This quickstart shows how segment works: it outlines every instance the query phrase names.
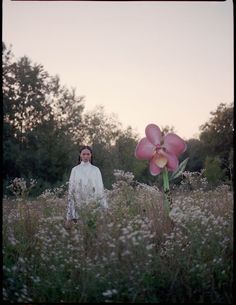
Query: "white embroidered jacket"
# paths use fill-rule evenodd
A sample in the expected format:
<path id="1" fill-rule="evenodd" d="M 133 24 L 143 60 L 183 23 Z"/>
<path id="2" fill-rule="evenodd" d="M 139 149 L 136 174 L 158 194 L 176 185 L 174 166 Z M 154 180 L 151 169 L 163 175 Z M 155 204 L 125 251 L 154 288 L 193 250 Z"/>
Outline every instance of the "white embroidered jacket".
<path id="1" fill-rule="evenodd" d="M 76 206 L 80 206 L 81 204 L 85 204 L 92 200 L 98 200 L 102 207 L 107 208 L 107 203 L 104 194 L 104 189 L 102 177 L 101 173 L 98 167 L 94 166 L 89 162 L 82 162 L 73 168 L 72 169 L 69 181 L 68 200 L 67 214 L 66 216 L 67 220 L 75 219 L 78 218 L 76 214 Z"/>

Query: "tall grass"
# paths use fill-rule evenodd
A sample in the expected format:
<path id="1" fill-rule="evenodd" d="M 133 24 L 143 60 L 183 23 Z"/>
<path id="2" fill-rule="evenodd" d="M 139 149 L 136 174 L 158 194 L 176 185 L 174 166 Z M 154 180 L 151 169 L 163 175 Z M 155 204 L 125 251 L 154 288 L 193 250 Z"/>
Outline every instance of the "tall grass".
<path id="1" fill-rule="evenodd" d="M 223 185 L 213 190 L 200 188 L 187 191 L 183 185 L 173 190 L 173 201 L 170 217 L 165 216 L 163 209 L 163 195 L 157 188 L 134 182 L 132 174 L 116 171 L 117 180 L 111 191 L 106 192 L 109 205 L 109 210 L 102 210 L 95 201 L 78 209 L 79 220 L 69 231 L 64 228 L 66 208 L 66 192 L 63 197 L 60 192 L 49 190 L 34 200 L 20 198 L 3 200 L 3 296 L 5 301 L 14 302 L 74 302 L 81 303 L 120 302 L 161 303 L 165 302 L 180 303 L 232 303 L 233 263 L 233 197 L 227 186 Z"/>

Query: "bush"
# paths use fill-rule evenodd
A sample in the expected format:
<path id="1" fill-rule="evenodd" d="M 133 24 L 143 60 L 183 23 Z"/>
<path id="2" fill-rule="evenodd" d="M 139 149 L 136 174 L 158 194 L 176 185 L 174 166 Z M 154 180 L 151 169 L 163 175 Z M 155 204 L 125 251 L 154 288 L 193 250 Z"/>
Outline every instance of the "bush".
<path id="1" fill-rule="evenodd" d="M 225 176 L 225 169 L 224 171 L 221 167 L 221 164 L 219 159 L 215 157 L 213 158 L 211 157 L 207 157 L 205 161 L 205 170 L 204 174 L 210 184 L 214 185 L 214 186 L 218 184 L 222 181 Z"/>

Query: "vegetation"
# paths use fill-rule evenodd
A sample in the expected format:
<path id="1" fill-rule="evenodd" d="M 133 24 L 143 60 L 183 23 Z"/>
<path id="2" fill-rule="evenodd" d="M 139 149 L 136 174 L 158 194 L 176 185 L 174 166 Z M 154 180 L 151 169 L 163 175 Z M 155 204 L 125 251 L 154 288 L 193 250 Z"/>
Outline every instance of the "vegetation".
<path id="1" fill-rule="evenodd" d="M 163 213 L 163 195 L 159 178 L 149 175 L 147 162 L 135 160 L 133 153 L 140 137 L 129 126 L 125 131 L 115 117 L 106 115 L 103 108 L 99 106 L 90 112 L 84 113 L 84 96 L 77 96 L 75 88 L 70 90 L 61 84 L 58 76 L 50 76 L 41 65 L 35 64 L 26 56 L 16 60 L 11 50 L 3 44 L 3 193 L 3 297 L 5 301 L 13 303 L 41 302 L 90 303 L 108 302 L 172 303 L 232 303 L 233 261 L 233 196 L 232 192 L 233 178 L 233 105 L 220 104 L 208 122 L 202 125 L 199 139 L 188 139 L 186 152 L 182 155 L 180 161 L 189 158 L 186 169 L 182 176 L 171 182 L 171 189 L 173 200 L 169 217 Z M 96 202 L 78 209 L 79 220 L 69 231 L 64 228 L 67 199 L 68 178 L 71 168 L 77 164 L 79 147 L 82 143 L 92 145 L 96 164 L 102 171 L 109 210 L 102 210 Z M 164 126 L 162 132 L 174 131 L 174 127 Z"/>
<path id="2" fill-rule="evenodd" d="M 4 273 L 3 296 L 5 301 L 16 303 L 38 302 L 93 303 L 109 302 L 122 303 L 227 303 L 232 303 L 233 266 L 233 197 L 228 185 L 222 185 L 211 191 L 205 177 L 194 173 L 184 172 L 185 178 L 179 186 L 173 189 L 173 203 L 170 217 L 165 216 L 163 209 L 163 195 L 157 187 L 135 182 L 133 174 L 118 170 L 113 173 L 116 181 L 106 194 L 109 204 L 109 209 L 104 211 L 94 202 L 78 209 L 79 221 L 69 230 L 64 229 L 64 217 L 66 209 L 66 186 L 46 191 L 33 201 L 26 198 L 27 187 L 23 180 L 15 181 L 15 200 L 4 198 L 3 207 L 3 267 Z"/>
<path id="3" fill-rule="evenodd" d="M 84 113 L 84 105 L 85 101 L 83 96 L 78 96 L 75 89 L 70 90 L 61 84 L 58 76 L 50 76 L 41 64 L 34 64 L 29 58 L 25 56 L 16 60 L 11 49 L 6 47 L 3 42 L 3 160 L 3 167 L 4 193 L 10 195 L 5 187 L 16 177 L 23 178 L 29 182 L 32 179 L 37 179 L 37 186 L 31 192 L 31 196 L 39 196 L 45 189 L 56 187 L 67 182 L 72 167 L 77 165 L 79 146 L 86 143 L 93 147 L 96 165 L 100 167 L 104 180 L 105 187 L 110 189 L 114 180 L 112 173 L 114 169 L 130 171 L 134 174 L 137 181 L 152 185 L 157 179 L 150 176 L 148 169 L 148 163 L 144 161 L 139 161 L 134 158 L 134 150 L 140 137 L 129 126 L 125 131 L 115 117 L 106 115 L 102 106 L 98 106 L 92 111 Z M 215 111 L 211 112 L 212 118 L 206 123 L 201 126 L 200 139 L 188 139 L 187 144 L 187 149 L 180 162 L 189 156 L 189 160 L 186 169 L 193 172 L 202 170 L 208 162 L 207 158 L 217 159 L 222 173 L 221 180 L 232 182 L 233 178 L 233 104 L 229 105 L 221 103 Z M 165 126 L 161 128 L 163 132 L 174 131 L 174 127 Z"/>

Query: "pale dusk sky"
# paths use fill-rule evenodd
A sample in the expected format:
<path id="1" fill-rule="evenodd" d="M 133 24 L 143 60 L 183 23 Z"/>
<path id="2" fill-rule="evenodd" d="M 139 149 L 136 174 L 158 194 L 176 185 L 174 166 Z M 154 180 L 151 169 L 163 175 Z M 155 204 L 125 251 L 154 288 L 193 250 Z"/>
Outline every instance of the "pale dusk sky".
<path id="1" fill-rule="evenodd" d="M 116 113 L 124 128 L 131 126 L 142 138 L 147 124 L 154 123 L 161 127 L 174 126 L 176 133 L 184 139 L 195 137 L 199 134 L 199 127 L 209 120 L 211 111 L 215 110 L 220 103 L 230 104 L 233 100 L 233 3 L 229 0 L 222 2 L 192 1 L 109 1 L 17 1 L 3 0 L 2 40 L 9 47 L 11 43 L 13 53 L 17 59 L 25 55 L 35 63 L 42 64 L 50 75 L 59 75 L 62 84 L 70 88 L 76 88 L 77 95 L 85 96 L 85 111 L 93 110 L 96 105 L 103 105 L 106 114 Z"/>

